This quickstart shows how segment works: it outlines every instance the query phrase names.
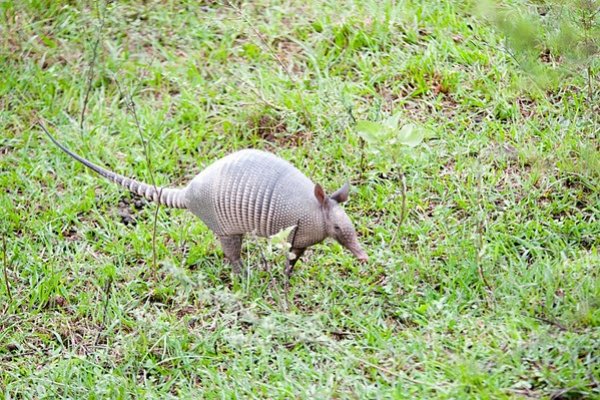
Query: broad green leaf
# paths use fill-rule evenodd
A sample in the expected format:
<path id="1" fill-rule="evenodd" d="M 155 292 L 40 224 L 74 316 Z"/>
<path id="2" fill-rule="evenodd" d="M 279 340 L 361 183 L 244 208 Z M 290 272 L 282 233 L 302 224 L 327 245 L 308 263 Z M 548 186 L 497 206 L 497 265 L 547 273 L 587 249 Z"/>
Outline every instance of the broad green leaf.
<path id="1" fill-rule="evenodd" d="M 390 129 L 394 131 L 396 131 L 397 130 L 399 125 L 400 113 L 398 113 L 389 117 L 383 121 L 384 125 Z"/>
<path id="2" fill-rule="evenodd" d="M 366 142 L 370 144 L 374 144 L 383 140 L 387 136 L 386 127 L 381 124 L 365 120 L 357 121 L 356 128 L 357 132 Z"/>
<path id="3" fill-rule="evenodd" d="M 420 144 L 423 140 L 425 135 L 424 129 L 416 126 L 417 125 L 410 123 L 412 124 L 407 124 L 403 126 L 399 133 L 398 138 L 399 142 L 410 147 L 415 147 Z"/>

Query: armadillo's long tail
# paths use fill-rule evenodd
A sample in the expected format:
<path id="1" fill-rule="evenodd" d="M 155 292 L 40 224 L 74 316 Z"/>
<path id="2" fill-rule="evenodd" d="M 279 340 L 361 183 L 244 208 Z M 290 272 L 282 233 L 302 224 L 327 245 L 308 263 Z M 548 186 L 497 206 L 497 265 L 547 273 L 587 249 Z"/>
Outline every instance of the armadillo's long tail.
<path id="1" fill-rule="evenodd" d="M 164 188 L 158 187 L 134 180 L 115 173 L 98 166 L 84 158 L 74 153 L 59 142 L 52 136 L 41 122 L 38 124 L 51 140 L 55 144 L 62 150 L 70 156 L 102 176 L 126 188 L 132 192 L 142 196 L 148 199 L 171 208 L 187 208 L 187 206 L 184 189 Z"/>

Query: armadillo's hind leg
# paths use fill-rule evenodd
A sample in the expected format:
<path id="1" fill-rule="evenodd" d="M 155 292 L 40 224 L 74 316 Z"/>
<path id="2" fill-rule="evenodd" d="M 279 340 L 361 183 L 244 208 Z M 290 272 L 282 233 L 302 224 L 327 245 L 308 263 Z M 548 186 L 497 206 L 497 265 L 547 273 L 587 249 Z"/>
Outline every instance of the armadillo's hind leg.
<path id="1" fill-rule="evenodd" d="M 289 250 L 295 257 L 291 259 L 288 257 L 286 261 L 285 272 L 285 289 L 287 293 L 289 286 L 289 282 L 295 265 L 303 254 L 306 248 L 293 248 Z"/>
<path id="2" fill-rule="evenodd" d="M 242 235 L 231 235 L 227 236 L 220 236 L 220 240 L 223 252 L 228 261 L 232 265 L 232 269 L 235 274 L 240 274 L 241 272 L 242 261 L 241 260 L 241 255 Z"/>

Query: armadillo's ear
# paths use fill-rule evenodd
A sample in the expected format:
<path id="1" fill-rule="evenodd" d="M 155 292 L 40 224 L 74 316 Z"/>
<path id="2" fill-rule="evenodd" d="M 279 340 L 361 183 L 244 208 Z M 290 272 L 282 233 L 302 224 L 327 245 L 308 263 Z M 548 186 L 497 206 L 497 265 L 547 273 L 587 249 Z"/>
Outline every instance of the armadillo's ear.
<path id="1" fill-rule="evenodd" d="M 342 203 L 348 200 L 348 198 L 350 186 L 348 182 L 346 182 L 342 187 L 331 195 L 331 199 L 332 199 L 339 203 Z"/>
<path id="2" fill-rule="evenodd" d="M 325 206 L 326 205 L 327 197 L 322 187 L 318 184 L 316 184 L 314 190 L 314 194 L 316 198 L 321 206 Z"/>

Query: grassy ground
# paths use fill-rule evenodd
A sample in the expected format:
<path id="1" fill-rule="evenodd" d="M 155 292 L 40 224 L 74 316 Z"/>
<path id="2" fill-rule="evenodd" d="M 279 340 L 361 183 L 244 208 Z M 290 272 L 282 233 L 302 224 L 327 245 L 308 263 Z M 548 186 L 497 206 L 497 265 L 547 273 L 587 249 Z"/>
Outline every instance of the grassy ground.
<path id="1" fill-rule="evenodd" d="M 599 159 L 598 122 L 577 75 L 546 91 L 535 87 L 502 48 L 502 37 L 453 2 L 425 1 L 254 1 L 235 8 L 212 2 L 117 2 L 99 10 L 95 2 L 0 1 L 0 226 L 4 239 L 0 293 L 0 398 L 157 398 L 174 397 L 267 398 L 579 398 L 600 396 Z M 51 145 L 34 123 L 43 118 L 60 139 L 81 154 L 124 175 L 172 186 L 182 185 L 212 161 L 235 149 L 254 147 L 269 150 L 289 160 L 331 192 L 349 178 L 355 186 L 347 208 L 372 260 L 361 266 L 336 243 L 317 245 L 307 253 L 293 278 L 289 309 L 284 306 L 281 258 L 265 254 L 265 240 L 250 239 L 245 250 L 250 277 L 244 281 L 233 280 L 213 236 L 201 222 L 184 210 L 158 210 L 155 271 L 153 264 L 152 237 L 155 206 L 130 195 L 80 166 Z M 394 166 L 386 158 L 362 153 L 353 118 L 376 121 L 395 112 L 436 132 L 421 146 L 405 152 Z M 401 208 L 399 169 L 406 173 L 408 215 L 392 244 Z M 79 129 L 94 46 L 102 26 L 83 124 Z M 133 98 L 140 129 L 149 143 L 150 167 L 128 101 Z"/>

